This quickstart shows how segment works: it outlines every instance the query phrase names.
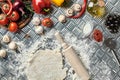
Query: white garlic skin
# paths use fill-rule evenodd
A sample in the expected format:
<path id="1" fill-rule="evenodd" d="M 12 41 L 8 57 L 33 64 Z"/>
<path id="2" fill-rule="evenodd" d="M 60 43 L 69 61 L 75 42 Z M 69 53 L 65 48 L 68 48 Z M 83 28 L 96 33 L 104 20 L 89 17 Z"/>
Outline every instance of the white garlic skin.
<path id="1" fill-rule="evenodd" d="M 9 46 L 9 49 L 14 50 L 18 49 L 17 48 L 17 44 L 16 43 L 12 41 L 13 42 L 10 42 L 8 46 Z"/>
<path id="2" fill-rule="evenodd" d="M 42 34 L 44 30 L 42 26 L 35 26 L 35 32 L 38 34 Z"/>
<path id="3" fill-rule="evenodd" d="M 63 23 L 66 22 L 66 16 L 65 15 L 61 15 L 58 17 L 58 21 Z"/>
<path id="4" fill-rule="evenodd" d="M 78 12 L 82 10 L 80 9 L 82 9 L 80 4 L 74 4 L 73 6 L 73 10 Z"/>
<path id="5" fill-rule="evenodd" d="M 66 10 L 66 16 L 71 17 L 69 16 L 73 16 L 74 12 L 73 9 L 70 8 Z"/>
<path id="6" fill-rule="evenodd" d="M 40 21 L 39 17 L 33 17 L 32 22 L 32 24 L 37 26 L 38 25 L 42 22 Z"/>
<path id="7" fill-rule="evenodd" d="M 0 57 L 2 58 L 6 57 L 7 53 L 6 54 L 6 50 L 0 50 Z"/>
<path id="8" fill-rule="evenodd" d="M 11 40 L 10 36 L 6 35 L 2 37 L 4 38 L 1 40 L 5 43 L 9 43 Z"/>

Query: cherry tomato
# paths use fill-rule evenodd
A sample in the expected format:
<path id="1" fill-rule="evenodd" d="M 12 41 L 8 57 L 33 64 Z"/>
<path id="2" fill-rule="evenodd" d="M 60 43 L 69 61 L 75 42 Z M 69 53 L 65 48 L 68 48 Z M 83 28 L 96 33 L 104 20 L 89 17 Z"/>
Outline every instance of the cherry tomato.
<path id="1" fill-rule="evenodd" d="M 53 21 L 49 18 L 44 18 L 42 21 L 42 25 L 49 28 L 52 27 L 53 23 Z"/>
<path id="2" fill-rule="evenodd" d="M 3 12 L 7 14 L 8 13 L 10 9 L 10 5 L 6 3 L 4 5 L 3 3 L 2 10 Z"/>
<path id="3" fill-rule="evenodd" d="M 9 20 L 6 16 L 5 14 L 0 14 L 0 25 L 7 25 L 9 21 Z"/>
<path id="4" fill-rule="evenodd" d="M 16 32 L 18 29 L 18 27 L 17 23 L 13 22 L 10 23 L 8 28 L 10 32 Z"/>
<path id="5" fill-rule="evenodd" d="M 9 17 L 10 20 L 13 21 L 17 21 L 20 17 L 18 12 L 17 11 L 13 11 L 11 15 Z"/>
<path id="6" fill-rule="evenodd" d="M 101 31 L 97 29 L 95 29 L 93 33 L 93 38 L 98 42 L 104 41 L 103 40 L 103 35 Z"/>

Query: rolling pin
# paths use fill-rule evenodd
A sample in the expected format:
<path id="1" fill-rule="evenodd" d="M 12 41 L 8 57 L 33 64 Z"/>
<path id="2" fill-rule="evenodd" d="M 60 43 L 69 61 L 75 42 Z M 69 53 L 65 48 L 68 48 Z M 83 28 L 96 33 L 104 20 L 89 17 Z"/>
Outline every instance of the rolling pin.
<path id="1" fill-rule="evenodd" d="M 86 69 L 82 63 L 80 59 L 76 54 L 74 48 L 73 50 L 72 46 L 70 46 L 66 43 L 65 42 L 58 31 L 57 33 L 56 31 L 55 35 L 56 39 L 62 44 L 63 50 L 62 52 L 63 54 L 67 59 L 70 64 L 73 68 L 78 76 L 81 77 L 82 80 L 89 80 L 90 78 L 88 71 Z"/>

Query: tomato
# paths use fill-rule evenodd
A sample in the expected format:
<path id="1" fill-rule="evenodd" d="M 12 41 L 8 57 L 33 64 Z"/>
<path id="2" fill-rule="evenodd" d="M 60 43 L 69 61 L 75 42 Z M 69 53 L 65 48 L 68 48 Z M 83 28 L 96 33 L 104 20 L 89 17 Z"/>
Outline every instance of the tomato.
<path id="1" fill-rule="evenodd" d="M 104 41 L 103 40 L 103 35 L 101 31 L 97 29 L 95 29 L 93 33 L 93 38 L 98 42 Z"/>
<path id="2" fill-rule="evenodd" d="M 17 32 L 18 28 L 18 27 L 17 23 L 13 22 L 10 23 L 8 28 L 10 32 Z"/>
<path id="3" fill-rule="evenodd" d="M 6 3 L 4 5 L 3 3 L 2 10 L 3 12 L 7 14 L 8 13 L 10 9 L 10 5 Z"/>
<path id="4" fill-rule="evenodd" d="M 6 16 L 5 14 L 0 14 L 0 25 L 7 25 L 9 21 L 9 20 Z"/>
<path id="5" fill-rule="evenodd" d="M 53 21 L 49 18 L 44 18 L 42 21 L 42 25 L 49 28 L 52 27 L 53 23 Z"/>
<path id="6" fill-rule="evenodd" d="M 13 21 L 17 21 L 20 17 L 18 12 L 17 11 L 13 11 L 11 15 L 9 17 L 10 20 Z"/>

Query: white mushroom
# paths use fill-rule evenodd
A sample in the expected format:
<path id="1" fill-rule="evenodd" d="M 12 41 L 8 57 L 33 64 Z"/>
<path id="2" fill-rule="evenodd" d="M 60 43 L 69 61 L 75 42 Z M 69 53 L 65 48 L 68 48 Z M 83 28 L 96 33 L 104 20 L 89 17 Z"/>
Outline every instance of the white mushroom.
<path id="1" fill-rule="evenodd" d="M 79 4 L 74 4 L 73 6 L 73 10 L 78 12 L 79 11 L 81 10 L 81 5 Z"/>
<path id="2" fill-rule="evenodd" d="M 42 22 L 40 21 L 39 17 L 33 17 L 32 22 L 32 24 L 37 26 L 38 25 Z"/>
<path id="3" fill-rule="evenodd" d="M 1 40 L 5 43 L 9 43 L 11 40 L 10 36 L 6 35 L 2 37 L 4 38 Z"/>
<path id="4" fill-rule="evenodd" d="M 74 12 L 73 9 L 70 8 L 66 10 L 66 16 L 71 17 L 69 16 L 73 16 Z"/>
<path id="5" fill-rule="evenodd" d="M 13 41 L 11 42 L 10 42 L 8 46 L 9 46 L 9 49 L 14 50 L 18 49 L 17 48 L 17 44 Z"/>
<path id="6" fill-rule="evenodd" d="M 2 49 L 4 50 L 0 50 L 0 57 L 2 58 L 6 57 L 7 53 L 6 54 L 6 50 Z"/>
<path id="7" fill-rule="evenodd" d="M 35 26 L 35 32 L 38 34 L 42 34 L 43 32 L 44 31 L 42 26 Z"/>
<path id="8" fill-rule="evenodd" d="M 62 22 L 62 23 L 66 22 L 66 16 L 65 15 L 61 15 L 58 17 L 58 21 Z"/>

